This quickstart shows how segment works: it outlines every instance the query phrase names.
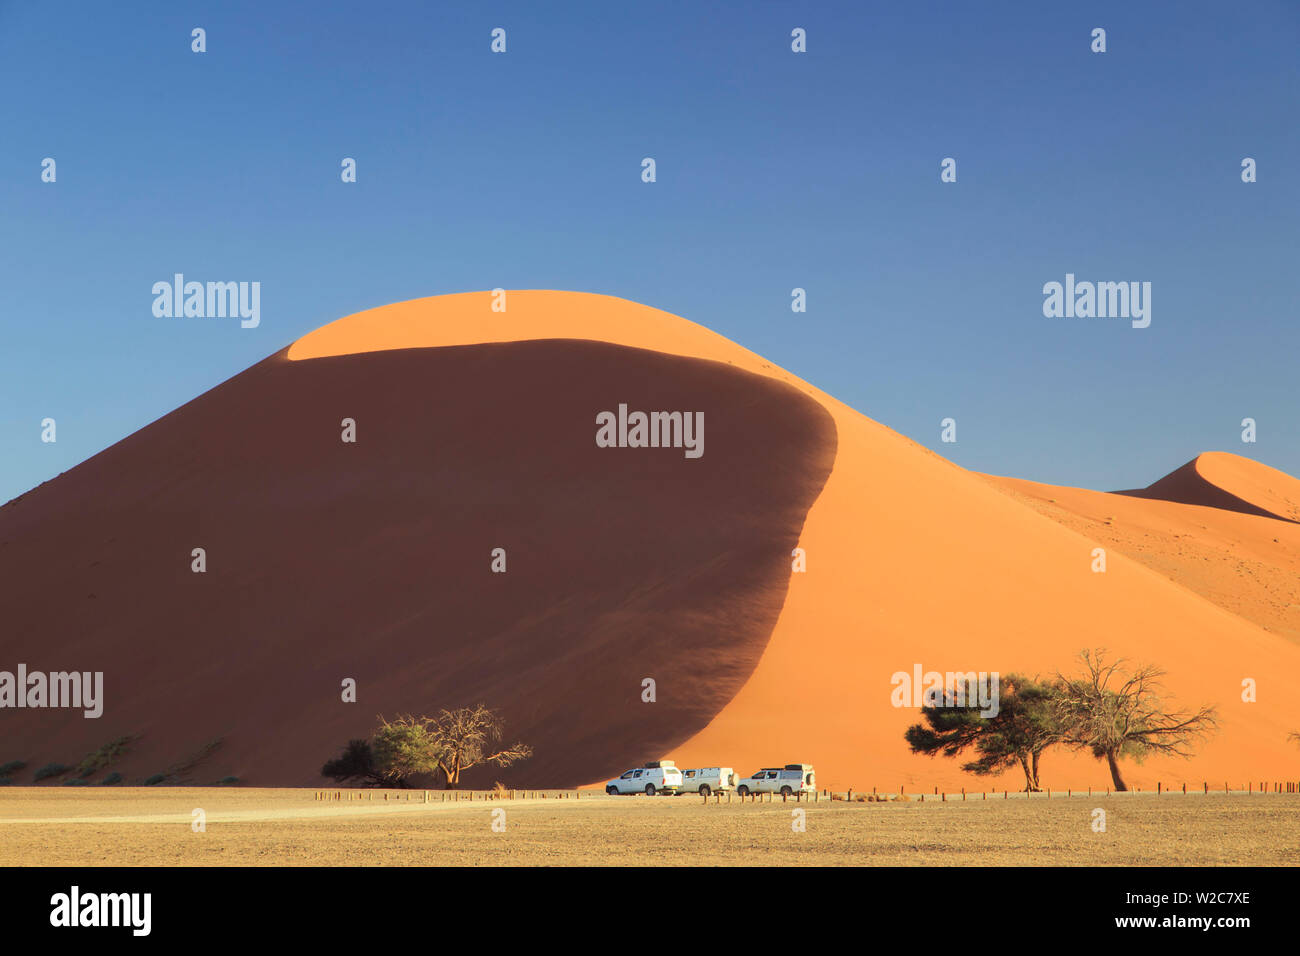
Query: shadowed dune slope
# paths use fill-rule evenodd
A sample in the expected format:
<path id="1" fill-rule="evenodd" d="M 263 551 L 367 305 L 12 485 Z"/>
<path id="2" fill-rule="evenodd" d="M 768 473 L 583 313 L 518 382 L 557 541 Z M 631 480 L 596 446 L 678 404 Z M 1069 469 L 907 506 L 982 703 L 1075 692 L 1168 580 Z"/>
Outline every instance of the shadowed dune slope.
<path id="1" fill-rule="evenodd" d="M 1238 455 L 1221 452 L 1208 452 L 1201 455 L 1146 488 L 1116 492 L 1121 495 L 1210 507 L 1247 514 L 1300 522 L 1300 480 L 1278 470 Z"/>
<path id="2" fill-rule="evenodd" d="M 702 729 L 738 691 L 757 663 L 781 609 L 800 528 L 833 463 L 834 421 L 821 405 L 784 383 L 712 361 L 591 341 L 551 340 L 367 352 L 295 362 L 278 353 L 0 510 L 0 669 L 104 671 L 105 716 L 93 721 L 71 711 L 0 710 L 0 761 L 27 759 L 29 773 L 47 761 L 71 763 L 120 734 L 142 735 L 116 769 L 132 780 L 165 771 L 220 737 L 221 748 L 187 776 L 202 785 L 230 773 L 256 785 L 309 785 L 349 738 L 369 735 L 376 714 L 423 713 L 482 701 L 502 711 L 508 736 L 532 744 L 537 756 L 512 768 L 468 776 L 466 784 L 576 785 L 669 750 Z M 597 448 L 595 416 L 622 403 L 633 409 L 705 412 L 704 456 L 689 460 L 679 448 Z M 342 703 L 339 685 L 348 676 L 358 682 L 358 703 Z M 207 572 L 191 572 L 191 548 L 206 548 Z M 506 550 L 507 573 L 491 573 L 491 551 Z M 640 700 L 646 676 L 658 681 L 657 703 Z M 356 420 L 356 444 L 341 442 L 342 419 Z"/>
<path id="3" fill-rule="evenodd" d="M 745 772 L 773 763 L 814 762 L 824 786 L 868 788 L 981 786 L 950 760 L 911 756 L 901 738 L 918 711 L 891 705 L 892 675 L 920 665 L 927 671 L 1070 672 L 1079 649 L 1098 646 L 1167 668 L 1166 690 L 1182 705 L 1213 703 L 1220 709 L 1221 731 L 1190 763 L 1167 758 L 1125 768 L 1132 786 L 1228 778 L 1234 783 L 1293 775 L 1298 753 L 1285 734 L 1300 727 L 1300 701 L 1292 691 L 1300 672 L 1300 647 L 1215 604 L 1123 553 L 1112 554 L 1105 575 L 1090 572 L 1095 539 L 1065 526 L 729 341 L 686 319 L 606 296 L 548 291 L 509 292 L 506 313 L 493 313 L 489 293 L 471 293 L 402 303 L 349 316 L 302 338 L 288 352 L 301 361 L 374 350 L 555 337 L 599 340 L 722 361 L 788 383 L 825 406 L 835 421 L 837 445 L 833 470 L 807 516 L 798 542 L 807 554 L 807 573 L 792 574 L 783 607 L 758 664 L 734 698 L 693 738 L 662 753 L 683 766 L 729 764 Z M 1060 788 L 1108 783 L 1104 767 L 1090 757 L 1054 750 L 1043 760 L 1043 783 Z M 1258 703 L 1241 701 L 1242 679 L 1258 680 Z M 1014 773 L 992 785 L 1019 787 Z M 642 758 L 629 748 L 627 762 Z"/>

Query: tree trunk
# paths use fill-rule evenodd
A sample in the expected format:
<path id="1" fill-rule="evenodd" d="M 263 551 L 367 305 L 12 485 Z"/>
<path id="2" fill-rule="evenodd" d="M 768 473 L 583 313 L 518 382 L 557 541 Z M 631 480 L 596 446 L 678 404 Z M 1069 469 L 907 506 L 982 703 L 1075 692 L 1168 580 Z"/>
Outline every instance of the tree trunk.
<path id="1" fill-rule="evenodd" d="M 1039 751 L 1032 752 L 1032 784 L 1035 791 L 1040 790 L 1039 775 L 1038 770 L 1040 755 Z"/>
<path id="2" fill-rule="evenodd" d="M 1037 790 L 1036 782 L 1030 768 L 1029 762 L 1027 756 L 1022 753 L 1017 755 L 1026 779 L 1026 792 L 1032 792 Z"/>
<path id="3" fill-rule="evenodd" d="M 1115 751 L 1108 751 L 1106 755 L 1114 786 L 1116 791 L 1123 792 L 1129 790 L 1122 777 Z"/>

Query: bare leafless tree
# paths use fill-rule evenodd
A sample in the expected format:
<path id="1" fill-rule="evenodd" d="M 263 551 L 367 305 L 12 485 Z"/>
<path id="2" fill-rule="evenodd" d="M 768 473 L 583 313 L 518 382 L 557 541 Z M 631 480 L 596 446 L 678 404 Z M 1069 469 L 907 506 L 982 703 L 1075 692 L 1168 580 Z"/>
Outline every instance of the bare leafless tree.
<path id="1" fill-rule="evenodd" d="M 463 771 L 480 764 L 493 764 L 502 768 L 532 756 L 533 750 L 528 746 L 519 742 L 507 747 L 500 747 L 503 731 L 502 719 L 494 712 L 481 703 L 475 706 L 451 710 L 443 709 L 438 716 L 429 721 L 428 728 L 438 750 L 438 767 L 445 774 L 449 789 L 458 785 Z"/>
<path id="2" fill-rule="evenodd" d="M 1140 762 L 1149 754 L 1191 757 L 1194 743 L 1217 729 L 1217 713 L 1212 705 L 1188 712 L 1168 710 L 1161 698 L 1160 680 L 1166 673 L 1151 663 L 1130 668 L 1123 658 L 1108 663 L 1105 648 L 1080 652 L 1085 673 L 1076 677 L 1060 676 L 1056 706 L 1066 745 L 1091 751 L 1094 756 L 1107 761 L 1116 791 L 1127 791 L 1119 766 L 1120 759 L 1128 756 Z"/>

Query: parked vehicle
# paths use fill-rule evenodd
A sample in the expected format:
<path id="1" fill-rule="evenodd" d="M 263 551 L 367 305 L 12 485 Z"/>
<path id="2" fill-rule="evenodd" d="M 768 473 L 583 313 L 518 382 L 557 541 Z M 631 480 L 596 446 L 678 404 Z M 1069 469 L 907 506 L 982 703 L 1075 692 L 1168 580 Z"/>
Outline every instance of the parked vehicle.
<path id="1" fill-rule="evenodd" d="M 642 767 L 629 770 L 614 779 L 607 781 L 606 792 L 611 795 L 644 793 L 651 796 L 660 793 L 673 794 L 681 787 L 683 774 L 675 765 L 672 760 L 651 761 Z"/>
<path id="2" fill-rule="evenodd" d="M 815 773 L 813 765 L 801 764 L 788 764 L 783 767 L 775 768 L 763 768 L 752 775 L 739 781 L 737 785 L 737 793 L 742 797 L 754 793 L 779 793 L 786 797 L 798 793 L 812 793 L 816 792 Z"/>
<path id="3" fill-rule="evenodd" d="M 739 776 L 729 767 L 707 767 L 682 770 L 682 783 L 679 793 L 698 793 L 707 796 L 716 792 L 724 792 L 734 789 Z"/>

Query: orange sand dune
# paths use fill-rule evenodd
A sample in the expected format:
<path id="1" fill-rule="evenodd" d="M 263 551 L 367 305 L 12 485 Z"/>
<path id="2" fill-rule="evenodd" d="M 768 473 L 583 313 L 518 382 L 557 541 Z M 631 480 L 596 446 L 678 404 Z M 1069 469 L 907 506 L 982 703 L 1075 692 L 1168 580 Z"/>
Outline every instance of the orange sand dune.
<path id="1" fill-rule="evenodd" d="M 71 764 L 120 736 L 140 735 L 113 769 L 134 782 L 162 772 L 203 785 L 231 775 L 256 785 L 311 785 L 348 739 L 370 735 L 377 714 L 425 713 L 483 702 L 501 711 L 509 734 L 534 746 L 535 757 L 509 769 L 471 773 L 465 784 L 572 785 L 623 770 L 629 753 L 657 753 L 704 726 L 737 692 L 760 658 L 789 586 L 787 557 L 834 458 L 834 424 L 819 404 L 780 382 L 714 362 L 590 341 L 551 340 L 361 353 L 294 363 L 277 354 L 0 510 L 0 670 L 104 672 L 104 716 L 86 720 L 79 710 L 0 709 L 0 764 L 25 759 L 24 784 L 47 762 Z M 634 409 L 705 410 L 704 455 L 692 461 L 682 449 L 598 448 L 595 414 L 624 402 Z M 183 765 L 218 739 L 219 749 L 195 768 Z M 206 548 L 207 571 L 190 570 L 194 547 Z M 343 678 L 357 681 L 357 702 L 342 701 Z M 345 417 L 356 423 L 356 443 L 340 441 Z M 657 701 L 641 701 L 646 677 L 657 681 Z M 491 570 L 496 547 L 505 550 L 505 574 Z"/>
<path id="2" fill-rule="evenodd" d="M 1221 732 L 1192 763 L 1165 759 L 1128 769 L 1130 785 L 1202 779 L 1238 783 L 1292 773 L 1300 760 L 1285 734 L 1300 727 L 1300 703 L 1292 689 L 1300 673 L 1300 648 L 1182 586 L 1123 553 L 1111 555 L 1105 575 L 1090 571 L 1096 541 L 1055 521 L 738 346 L 684 319 L 617 299 L 570 292 L 509 292 L 507 313 L 493 313 L 488 292 L 406 302 L 345 318 L 301 339 L 287 353 L 295 361 L 372 350 L 553 337 L 593 339 L 724 362 L 787 382 L 820 402 L 834 418 L 838 439 L 834 468 L 804 523 L 799 543 L 807 552 L 807 573 L 792 575 L 786 600 L 759 663 L 738 694 L 704 728 L 665 753 L 682 765 L 729 763 L 747 771 L 764 764 L 803 761 L 818 765 L 824 785 L 882 788 L 972 785 L 953 762 L 911 756 L 901 735 L 918 714 L 890 705 L 891 674 L 921 665 L 927 670 L 1051 673 L 1070 668 L 1077 650 L 1097 646 L 1168 669 L 1167 689 L 1186 704 L 1214 703 L 1220 708 Z M 1058 787 L 1107 784 L 1105 770 L 1089 757 L 1052 752 L 1043 763 L 1044 783 Z M 1258 703 L 1240 700 L 1244 678 L 1258 681 Z M 629 763 L 647 755 L 627 753 Z"/>
<path id="3" fill-rule="evenodd" d="M 1300 522 L 1300 481 L 1285 473 L 1241 456 L 1220 452 L 1207 452 L 1144 489 L 1117 492 L 1123 495 L 1206 506 L 1249 514 Z"/>
<path id="4" fill-rule="evenodd" d="M 1164 760 L 1127 768 L 1130 784 L 1293 778 L 1300 754 L 1285 736 L 1300 727 L 1300 648 L 1287 630 L 1285 574 L 1297 551 L 1293 523 L 1242 509 L 1287 515 L 1295 481 L 1243 460 L 1203 462 L 1196 479 L 1235 499 L 1231 515 L 1219 508 L 1082 492 L 1046 515 L 1041 489 L 967 472 L 698 324 L 627 300 L 580 293 L 512 290 L 501 313 L 488 292 L 414 300 L 355 314 L 327 326 L 0 510 L 1 669 L 23 660 L 33 668 L 101 667 L 118 681 L 100 722 L 48 712 L 0 711 L 6 759 L 71 762 L 121 732 L 144 734 L 121 768 L 130 776 L 164 771 L 219 736 L 223 748 L 190 778 L 201 783 L 231 772 L 256 785 L 307 785 L 347 738 L 367 734 L 376 715 L 486 701 L 506 713 L 510 733 L 535 745 L 536 758 L 507 772 L 487 770 L 466 783 L 579 784 L 661 755 L 684 765 L 814 763 L 827 787 L 982 787 L 950 761 L 909 755 L 901 737 L 918 712 L 891 706 L 892 674 L 914 670 L 1055 673 L 1087 646 L 1162 665 L 1179 702 L 1219 706 L 1223 728 L 1192 763 Z M 709 443 L 703 459 L 594 447 L 594 413 L 628 399 L 642 408 L 707 410 Z M 1057 788 L 1107 785 L 1105 769 L 1089 757 L 1052 751 L 1042 764 L 1043 783 Z M 488 575 L 488 538 L 515 541 L 507 576 Z M 339 676 L 358 675 L 360 704 L 338 701 Z M 344 415 L 358 418 L 359 444 L 342 446 L 337 431 Z M 208 545 L 210 572 L 189 574 L 189 549 Z M 1235 586 L 1232 561 L 1250 563 L 1255 590 Z M 635 693 L 646 675 L 659 681 L 654 704 Z M 1110 547 L 1106 573 L 1091 572 L 1094 548 Z M 1258 703 L 1241 701 L 1243 679 L 1258 681 Z M 806 551 L 806 573 L 789 570 L 795 544 Z"/>
<path id="5" fill-rule="evenodd" d="M 1141 563 L 1237 615 L 1300 645 L 1300 524 L 1213 507 L 1041 484 L 1012 478 L 990 477 L 992 482 L 1045 515 L 1082 534 Z"/>

